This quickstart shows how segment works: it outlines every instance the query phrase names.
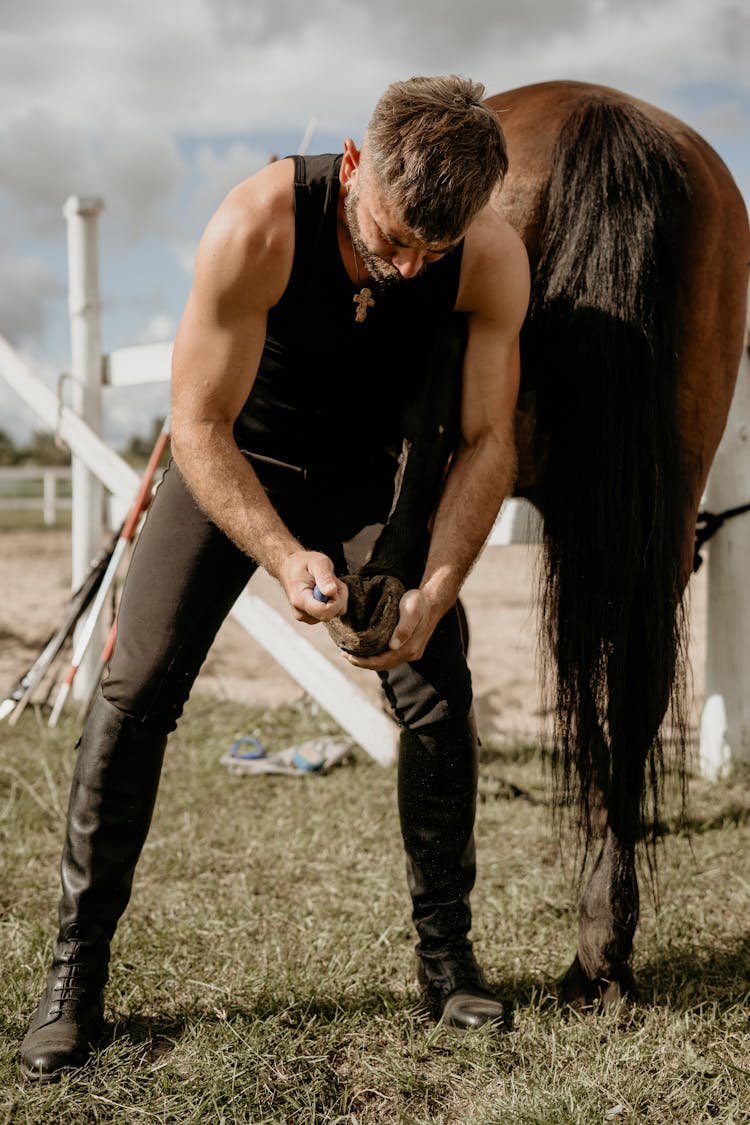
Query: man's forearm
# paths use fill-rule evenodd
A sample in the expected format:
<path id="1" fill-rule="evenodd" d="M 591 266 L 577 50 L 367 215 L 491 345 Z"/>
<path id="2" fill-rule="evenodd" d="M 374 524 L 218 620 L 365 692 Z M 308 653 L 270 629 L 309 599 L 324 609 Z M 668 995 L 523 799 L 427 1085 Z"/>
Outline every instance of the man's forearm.
<path id="1" fill-rule="evenodd" d="M 420 587 L 434 606 L 438 619 L 454 603 L 493 526 L 502 503 L 512 490 L 516 466 L 515 448 L 511 435 L 501 441 L 494 435 L 459 451 L 447 476 L 435 515 L 429 553 Z"/>
<path id="2" fill-rule="evenodd" d="M 244 552 L 253 558 L 271 574 L 278 577 L 282 560 L 293 551 L 301 550 L 301 546 L 288 530 L 268 499 L 256 474 L 224 426 L 204 424 L 173 428 L 171 445 L 175 461 L 195 500 L 208 517 Z"/>

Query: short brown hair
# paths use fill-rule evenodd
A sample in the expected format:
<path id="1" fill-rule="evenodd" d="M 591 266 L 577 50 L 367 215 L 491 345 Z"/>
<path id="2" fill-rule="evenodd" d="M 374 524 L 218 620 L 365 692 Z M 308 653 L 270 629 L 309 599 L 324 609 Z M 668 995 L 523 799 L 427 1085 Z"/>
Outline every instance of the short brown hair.
<path id="1" fill-rule="evenodd" d="M 381 188 L 391 202 L 398 207 L 407 226 L 422 242 L 431 243 L 454 241 L 461 236 L 477 213 L 484 207 L 507 171 L 508 161 L 504 135 L 497 117 L 483 101 L 484 85 L 453 75 L 433 77 L 416 77 L 391 84 L 377 102 L 366 131 L 363 149 Z"/>

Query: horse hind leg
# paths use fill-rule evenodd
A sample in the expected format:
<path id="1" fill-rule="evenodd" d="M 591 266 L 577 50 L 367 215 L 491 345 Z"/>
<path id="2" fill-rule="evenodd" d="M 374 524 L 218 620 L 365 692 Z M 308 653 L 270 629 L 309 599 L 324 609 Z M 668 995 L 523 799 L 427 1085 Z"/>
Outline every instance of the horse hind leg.
<path id="1" fill-rule="evenodd" d="M 601 840 L 601 847 L 579 902 L 579 930 L 576 956 L 560 984 L 560 1001 L 579 1010 L 588 1010 L 599 1004 L 604 1010 L 622 999 L 636 999 L 635 980 L 629 964 L 639 913 L 639 894 L 635 868 L 634 830 L 631 823 L 629 834 L 630 843 L 626 842 L 610 823 L 609 812 L 611 785 L 609 750 L 603 733 L 600 729 L 586 805 L 581 814 L 587 820 L 583 826 L 586 842 Z"/>
<path id="2" fill-rule="evenodd" d="M 560 986 L 560 1001 L 579 1010 L 590 1010 L 598 1003 L 604 1010 L 623 1000 L 635 1000 L 637 996 L 635 980 L 629 961 L 639 917 L 639 894 L 635 866 L 635 846 L 618 838 L 609 824 L 605 830 L 603 843 L 580 901 L 578 945 L 576 955 Z"/>
<path id="3" fill-rule="evenodd" d="M 609 742 L 602 737 L 601 757 L 596 767 L 586 806 L 598 817 L 605 818 L 602 844 L 580 900 L 577 954 L 560 987 L 561 1000 L 579 1009 L 589 1009 L 598 1003 L 604 1010 L 622 1000 L 637 1000 L 637 988 L 630 962 L 639 917 L 639 892 L 636 868 L 636 849 L 643 837 L 642 799 L 646 791 L 647 767 L 654 785 L 662 770 L 660 728 L 671 701 L 679 763 L 679 747 L 684 744 L 684 715 L 679 691 L 674 697 L 672 691 L 679 662 L 679 647 L 662 654 L 662 659 L 651 670 L 650 699 L 635 690 L 640 681 L 632 654 L 643 652 L 643 617 L 636 611 L 631 622 L 630 638 L 633 648 L 623 667 L 610 671 L 610 708 L 614 694 L 613 679 L 622 679 L 618 693 L 619 711 L 609 711 Z M 587 827 L 589 840 L 596 827 L 592 818 Z M 653 815 L 657 814 L 656 790 L 652 795 Z M 642 842 L 648 850 L 653 847 L 653 837 Z"/>

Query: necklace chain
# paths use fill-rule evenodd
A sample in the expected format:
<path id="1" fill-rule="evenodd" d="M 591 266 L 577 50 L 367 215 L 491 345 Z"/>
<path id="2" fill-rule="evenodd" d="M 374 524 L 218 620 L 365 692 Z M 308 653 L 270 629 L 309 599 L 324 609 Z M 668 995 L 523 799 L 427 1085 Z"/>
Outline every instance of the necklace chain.
<path id="1" fill-rule="evenodd" d="M 346 227 L 349 240 L 352 250 L 356 275 L 356 282 L 357 286 L 361 286 L 361 281 L 358 261 L 358 257 L 349 225 L 347 221 Z"/>

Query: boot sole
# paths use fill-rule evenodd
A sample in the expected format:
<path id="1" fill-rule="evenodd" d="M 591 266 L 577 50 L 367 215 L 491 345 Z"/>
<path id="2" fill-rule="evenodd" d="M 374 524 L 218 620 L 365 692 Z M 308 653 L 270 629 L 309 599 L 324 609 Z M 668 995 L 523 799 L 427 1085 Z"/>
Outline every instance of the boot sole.
<path id="1" fill-rule="evenodd" d="M 81 1069 L 80 1067 L 70 1066 L 60 1068 L 54 1071 L 47 1072 L 37 1069 L 32 1069 L 25 1066 L 21 1063 L 19 1069 L 21 1076 L 25 1082 L 40 1085 L 45 1085 L 58 1083 L 65 1074 L 69 1074 Z"/>

